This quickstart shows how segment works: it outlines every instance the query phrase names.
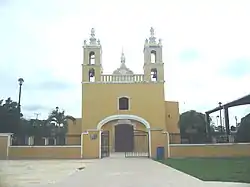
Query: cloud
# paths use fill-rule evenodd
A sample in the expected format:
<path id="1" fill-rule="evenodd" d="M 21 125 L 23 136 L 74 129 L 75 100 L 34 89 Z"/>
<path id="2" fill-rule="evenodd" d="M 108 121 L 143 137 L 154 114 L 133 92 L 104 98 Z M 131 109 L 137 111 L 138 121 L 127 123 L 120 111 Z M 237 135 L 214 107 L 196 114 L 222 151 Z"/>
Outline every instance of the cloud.
<path id="1" fill-rule="evenodd" d="M 33 104 L 35 105 L 25 105 L 21 108 L 24 110 L 30 112 L 34 112 L 43 110 L 47 110 L 50 109 L 46 106 L 41 105 L 37 104 Z"/>
<path id="2" fill-rule="evenodd" d="M 18 98 L 18 88 L 17 79 L 22 76 L 25 80 L 22 95 L 22 106 L 42 105 L 51 108 L 58 106 L 66 110 L 66 112 L 77 117 L 81 117 L 81 65 L 83 57 L 82 40 L 88 38 L 92 27 L 96 28 L 96 36 L 100 39 L 103 51 L 102 56 L 104 72 L 109 74 L 120 65 L 120 57 L 122 46 L 125 52 L 127 66 L 137 73 L 142 73 L 144 60 L 142 51 L 145 38 L 149 36 L 149 28 L 153 25 L 157 37 L 163 39 L 163 60 L 165 64 L 165 73 L 166 85 L 165 94 L 167 100 L 175 100 L 180 102 L 180 111 L 194 109 L 203 112 L 217 106 L 218 101 L 225 103 L 238 98 L 250 92 L 246 86 L 250 80 L 247 63 L 249 58 L 250 40 L 250 28 L 248 24 L 250 1 L 244 1 L 236 2 L 225 0 L 201 2 L 197 0 L 183 1 L 164 1 L 156 0 L 157 8 L 157 14 L 147 14 L 152 11 L 151 1 L 147 0 L 143 4 L 131 0 L 121 3 L 111 0 L 103 2 L 95 0 L 91 1 L 84 1 L 39 0 L 35 1 L 17 1 L 0 6 L 0 22 L 1 26 L 0 45 L 0 75 L 1 97 L 7 97 L 11 96 L 14 100 Z M 248 110 L 243 107 L 237 107 L 229 111 L 231 116 L 237 115 L 242 116 Z M 42 108 L 37 110 L 46 116 L 49 111 Z M 33 114 L 27 110 L 26 115 Z"/>
<path id="3" fill-rule="evenodd" d="M 46 80 L 46 81 L 30 84 L 29 83 L 26 87 L 26 89 L 31 90 L 44 91 L 48 92 L 53 91 L 63 91 L 71 89 L 74 89 L 74 85 L 72 83 L 56 80 Z"/>
<path id="4" fill-rule="evenodd" d="M 199 52 L 197 50 L 193 49 L 186 49 L 188 50 L 181 51 L 179 57 L 180 57 L 180 61 L 187 62 L 193 61 L 199 58 Z"/>
<path id="5" fill-rule="evenodd" d="M 228 63 L 225 67 L 221 68 L 223 69 L 221 70 L 224 75 L 229 76 L 236 78 L 238 78 L 245 75 L 249 74 L 250 66 L 250 58 L 239 58 L 241 59 L 236 59 L 229 62 Z"/>

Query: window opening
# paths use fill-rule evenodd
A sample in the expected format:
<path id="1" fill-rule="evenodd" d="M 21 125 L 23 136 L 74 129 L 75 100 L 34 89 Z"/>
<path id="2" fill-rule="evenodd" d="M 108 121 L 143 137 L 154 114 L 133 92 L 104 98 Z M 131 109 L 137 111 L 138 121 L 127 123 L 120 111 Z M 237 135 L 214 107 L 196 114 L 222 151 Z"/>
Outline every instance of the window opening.
<path id="1" fill-rule="evenodd" d="M 151 63 L 156 63 L 156 51 L 152 50 L 154 51 L 151 51 Z"/>
<path id="2" fill-rule="evenodd" d="M 95 63 L 95 53 L 93 51 L 89 53 L 89 63 L 90 65 L 94 65 Z"/>
<path id="3" fill-rule="evenodd" d="M 129 99 L 126 97 L 121 97 L 123 98 L 119 98 L 119 110 L 129 110 Z"/>

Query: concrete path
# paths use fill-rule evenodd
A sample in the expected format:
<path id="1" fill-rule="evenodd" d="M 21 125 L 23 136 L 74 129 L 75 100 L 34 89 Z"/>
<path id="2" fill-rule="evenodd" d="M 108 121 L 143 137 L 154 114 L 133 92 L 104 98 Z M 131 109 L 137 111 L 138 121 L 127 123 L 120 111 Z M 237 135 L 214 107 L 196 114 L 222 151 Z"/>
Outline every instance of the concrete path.
<path id="1" fill-rule="evenodd" d="M 173 187 L 190 186 L 201 187 L 206 186 L 213 187 L 224 186 L 222 187 L 231 186 L 235 186 L 236 184 L 232 185 L 227 183 L 220 183 L 212 182 L 214 183 L 205 182 L 159 163 L 149 159 L 137 158 L 106 158 L 97 161 L 93 164 L 89 166 L 84 170 L 78 172 L 72 175 L 58 183 L 49 185 L 55 187 L 66 187 L 71 186 L 78 187 L 82 186 L 89 187 L 95 186 L 96 187 L 137 187 Z M 245 186 L 244 184 L 239 186 Z"/>

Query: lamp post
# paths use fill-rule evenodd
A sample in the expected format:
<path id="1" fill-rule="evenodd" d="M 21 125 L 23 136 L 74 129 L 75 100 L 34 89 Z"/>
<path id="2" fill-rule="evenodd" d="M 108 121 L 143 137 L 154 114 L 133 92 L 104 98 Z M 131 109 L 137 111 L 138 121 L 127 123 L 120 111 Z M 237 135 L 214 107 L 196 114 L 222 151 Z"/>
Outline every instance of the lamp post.
<path id="1" fill-rule="evenodd" d="M 21 107 L 20 103 L 21 99 L 21 92 L 22 86 L 24 82 L 24 79 L 23 78 L 19 78 L 18 80 L 19 84 L 19 91 L 18 106 L 19 117 L 19 121 L 20 123 L 21 113 Z"/>
<path id="2" fill-rule="evenodd" d="M 238 123 L 238 119 L 236 115 L 235 117 L 236 127 L 237 129 Z"/>
<path id="3" fill-rule="evenodd" d="M 221 132 L 223 131 L 222 126 L 222 118 L 221 109 L 222 103 L 220 102 L 218 103 L 220 108 L 219 111 L 220 113 L 219 114 L 220 120 Z"/>
<path id="4" fill-rule="evenodd" d="M 216 118 L 217 128 L 218 126 L 218 122 L 219 116 L 217 114 Z"/>

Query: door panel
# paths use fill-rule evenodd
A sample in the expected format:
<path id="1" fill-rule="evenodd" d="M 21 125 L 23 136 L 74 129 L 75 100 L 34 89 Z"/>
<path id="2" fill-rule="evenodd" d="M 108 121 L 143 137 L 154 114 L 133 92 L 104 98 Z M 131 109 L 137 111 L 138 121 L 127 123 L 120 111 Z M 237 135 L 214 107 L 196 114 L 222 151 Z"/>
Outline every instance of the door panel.
<path id="1" fill-rule="evenodd" d="M 129 152 L 133 150 L 133 144 L 134 142 L 133 137 L 134 139 L 133 132 L 133 126 L 126 124 L 120 124 L 115 126 L 115 152 Z"/>

